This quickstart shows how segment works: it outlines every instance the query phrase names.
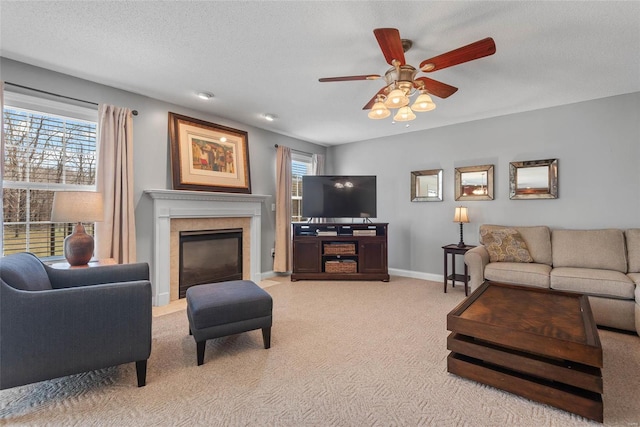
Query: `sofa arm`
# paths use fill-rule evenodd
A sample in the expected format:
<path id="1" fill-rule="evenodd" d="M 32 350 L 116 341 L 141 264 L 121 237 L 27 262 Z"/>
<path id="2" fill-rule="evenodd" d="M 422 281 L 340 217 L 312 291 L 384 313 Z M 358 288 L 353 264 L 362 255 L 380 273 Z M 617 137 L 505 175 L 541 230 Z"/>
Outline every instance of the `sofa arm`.
<path id="1" fill-rule="evenodd" d="M 131 362 L 145 360 L 149 357 L 151 349 L 151 285 L 149 281 L 104 284 L 39 291 L 24 291 L 15 289 L 0 280 L 0 332 L 1 336 L 0 357 L 0 389 Z"/>
<path id="2" fill-rule="evenodd" d="M 57 289 L 81 286 L 110 283 L 149 280 L 149 267 L 147 263 L 134 263 L 132 264 L 127 264 L 109 265 L 87 268 L 60 270 L 45 266 L 52 288 Z"/>
<path id="3" fill-rule="evenodd" d="M 489 254 L 484 246 L 480 245 L 470 250 L 465 253 L 464 260 L 467 266 L 470 277 L 469 285 L 470 291 L 477 289 L 484 281 L 484 272 L 485 266 L 490 262 Z"/>

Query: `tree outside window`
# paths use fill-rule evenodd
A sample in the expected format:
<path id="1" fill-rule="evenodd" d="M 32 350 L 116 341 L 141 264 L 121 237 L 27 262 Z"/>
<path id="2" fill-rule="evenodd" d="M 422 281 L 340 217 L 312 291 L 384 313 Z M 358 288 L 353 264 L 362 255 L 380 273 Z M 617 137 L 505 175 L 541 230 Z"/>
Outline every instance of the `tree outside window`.
<path id="1" fill-rule="evenodd" d="M 50 218 L 54 191 L 65 190 L 95 190 L 95 177 L 97 161 L 96 139 L 97 111 L 19 95 L 5 93 L 6 98 L 3 113 L 3 123 L 5 136 L 3 158 L 4 163 L 3 188 L 3 228 L 2 255 L 18 252 L 29 251 L 40 257 L 54 257 L 63 256 L 63 239 L 71 233 L 73 224 L 61 224 L 51 223 Z M 93 235 L 93 224 L 86 224 L 87 232 Z M 60 114 L 66 107 L 72 117 Z M 95 117 L 92 121 L 77 117 Z"/>

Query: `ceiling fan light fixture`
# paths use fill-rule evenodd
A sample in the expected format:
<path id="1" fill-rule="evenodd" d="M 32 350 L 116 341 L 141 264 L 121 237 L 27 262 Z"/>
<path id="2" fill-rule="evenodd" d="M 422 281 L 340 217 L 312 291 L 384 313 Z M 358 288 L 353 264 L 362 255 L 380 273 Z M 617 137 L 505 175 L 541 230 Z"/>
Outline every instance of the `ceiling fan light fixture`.
<path id="1" fill-rule="evenodd" d="M 422 92 L 415 101 L 411 107 L 412 111 L 423 112 L 430 111 L 436 108 L 436 106 L 431 97 L 426 93 Z"/>
<path id="2" fill-rule="evenodd" d="M 413 112 L 410 107 L 406 106 L 401 108 L 400 108 L 397 113 L 394 117 L 394 120 L 397 121 L 402 122 L 414 120 L 416 116 Z"/>
<path id="3" fill-rule="evenodd" d="M 369 119 L 383 119 L 390 116 L 391 113 L 381 100 L 378 100 L 373 106 L 371 110 L 368 114 Z"/>
<path id="4" fill-rule="evenodd" d="M 387 108 L 399 108 L 407 106 L 409 103 L 409 99 L 406 95 L 404 91 L 400 89 L 393 89 L 389 94 L 386 99 L 384 103 Z"/>

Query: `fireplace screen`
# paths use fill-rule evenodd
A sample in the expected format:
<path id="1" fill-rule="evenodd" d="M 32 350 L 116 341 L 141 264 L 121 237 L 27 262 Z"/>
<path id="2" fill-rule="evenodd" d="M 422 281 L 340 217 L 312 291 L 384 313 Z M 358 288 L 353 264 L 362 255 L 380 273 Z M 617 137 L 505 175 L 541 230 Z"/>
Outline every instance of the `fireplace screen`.
<path id="1" fill-rule="evenodd" d="M 179 298 L 185 298 L 186 290 L 191 286 L 201 284 L 242 279 L 242 229 L 180 231 L 179 270 Z"/>

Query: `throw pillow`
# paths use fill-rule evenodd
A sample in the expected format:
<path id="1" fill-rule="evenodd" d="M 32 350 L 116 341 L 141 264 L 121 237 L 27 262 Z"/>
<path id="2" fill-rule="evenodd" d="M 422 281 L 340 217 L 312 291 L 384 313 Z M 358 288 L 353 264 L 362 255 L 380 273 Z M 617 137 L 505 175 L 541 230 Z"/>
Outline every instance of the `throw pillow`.
<path id="1" fill-rule="evenodd" d="M 504 229 L 496 230 L 489 232 L 482 236 L 486 248 L 489 254 L 491 262 L 516 262 L 529 263 L 533 261 L 526 244 L 519 232 L 512 228 L 506 228 Z"/>

